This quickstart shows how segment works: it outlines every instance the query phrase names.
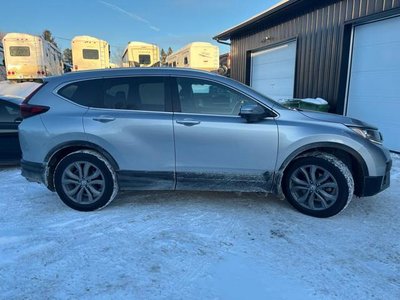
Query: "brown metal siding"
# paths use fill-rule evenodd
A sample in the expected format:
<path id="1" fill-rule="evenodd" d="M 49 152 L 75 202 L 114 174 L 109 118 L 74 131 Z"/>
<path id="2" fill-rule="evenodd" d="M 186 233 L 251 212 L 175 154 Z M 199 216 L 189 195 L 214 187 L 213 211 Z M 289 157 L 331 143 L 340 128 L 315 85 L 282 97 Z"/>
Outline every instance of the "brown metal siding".
<path id="1" fill-rule="evenodd" d="M 300 9 L 295 13 L 280 22 L 276 21 L 266 25 L 259 25 L 246 33 L 231 37 L 231 77 L 242 82 L 246 82 L 246 64 L 248 52 L 293 38 L 297 36 L 297 51 L 295 97 L 320 97 L 328 100 L 334 111 L 339 97 L 339 83 L 341 72 L 342 56 L 349 53 L 343 53 L 343 36 L 345 28 L 345 22 L 395 8 L 400 7 L 400 0 L 343 0 L 341 1 L 321 1 L 312 7 Z M 267 36 L 271 36 L 271 40 L 262 43 L 262 39 Z"/>

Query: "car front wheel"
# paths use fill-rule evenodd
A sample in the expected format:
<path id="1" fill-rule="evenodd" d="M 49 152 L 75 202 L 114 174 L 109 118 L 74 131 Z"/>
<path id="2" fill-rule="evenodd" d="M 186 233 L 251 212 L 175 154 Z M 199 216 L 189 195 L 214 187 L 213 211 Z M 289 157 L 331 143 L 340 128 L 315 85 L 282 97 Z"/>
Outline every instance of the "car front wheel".
<path id="1" fill-rule="evenodd" d="M 116 196 L 118 189 L 115 172 L 107 160 L 95 151 L 87 150 L 81 150 L 72 153 L 63 158 L 58 164 L 55 170 L 54 179 L 54 183 L 56 191 L 61 199 L 67 206 L 80 211 L 91 211 L 103 208 L 111 202 Z"/>
<path id="2" fill-rule="evenodd" d="M 352 175 L 349 169 L 343 162 L 333 155 L 324 153 L 314 153 L 314 154 L 296 159 L 288 168 L 285 172 L 282 184 L 283 191 L 288 202 L 298 210 L 303 213 L 311 216 L 323 218 L 333 216 L 339 213 L 348 205 L 352 198 L 354 190 L 354 183 Z"/>

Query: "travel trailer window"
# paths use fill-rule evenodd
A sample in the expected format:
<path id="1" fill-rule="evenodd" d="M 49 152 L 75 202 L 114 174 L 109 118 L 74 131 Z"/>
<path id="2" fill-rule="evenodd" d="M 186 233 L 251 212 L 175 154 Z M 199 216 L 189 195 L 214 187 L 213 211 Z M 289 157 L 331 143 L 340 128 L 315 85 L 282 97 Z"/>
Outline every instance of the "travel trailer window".
<path id="1" fill-rule="evenodd" d="M 139 64 L 150 64 L 151 60 L 151 59 L 150 55 L 139 55 Z"/>
<path id="2" fill-rule="evenodd" d="M 10 55 L 13 56 L 30 56 L 30 48 L 27 46 L 10 46 Z"/>
<path id="3" fill-rule="evenodd" d="M 83 56 L 83 58 L 86 59 L 99 59 L 99 51 L 94 49 L 84 49 L 82 50 Z"/>

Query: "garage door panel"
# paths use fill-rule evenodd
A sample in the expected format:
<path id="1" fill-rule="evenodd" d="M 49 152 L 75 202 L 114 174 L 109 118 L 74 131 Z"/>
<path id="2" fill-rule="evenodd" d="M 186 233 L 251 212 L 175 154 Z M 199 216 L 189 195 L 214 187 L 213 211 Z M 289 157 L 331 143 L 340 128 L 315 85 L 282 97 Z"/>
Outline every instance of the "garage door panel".
<path id="1" fill-rule="evenodd" d="M 290 61 L 290 62 L 280 65 L 280 63 L 273 63 L 265 64 L 258 68 L 254 70 L 253 74 L 253 78 L 257 78 L 255 80 L 271 78 L 271 77 L 276 78 L 291 78 L 292 76 L 291 72 L 294 61 Z"/>
<path id="2" fill-rule="evenodd" d="M 358 27 L 355 33 L 355 37 L 358 41 L 357 46 L 375 45 L 378 44 L 391 42 L 400 41 L 400 34 L 394 34 L 393 36 L 393 31 L 399 31 L 400 25 L 400 18 L 393 18 L 389 19 L 364 25 Z M 388 22 L 393 29 L 388 29 Z M 387 35 L 391 35 L 389 39 L 388 39 Z"/>
<path id="3" fill-rule="evenodd" d="M 265 63 L 285 60 L 289 57 L 290 57 L 292 52 L 295 47 L 295 42 L 280 46 L 278 46 L 271 49 L 256 52 L 252 54 L 252 57 L 260 63 Z"/>
<path id="4" fill-rule="evenodd" d="M 400 80 L 400 69 L 395 71 L 386 71 L 356 72 L 352 72 L 352 78 L 351 82 L 352 86 L 349 95 L 351 98 L 359 96 L 374 96 L 376 100 L 389 97 L 398 97 L 399 90 L 397 86 Z M 369 89 L 366 93 L 365 89 Z"/>
<path id="5" fill-rule="evenodd" d="M 354 71 L 363 71 L 374 70 L 391 69 L 395 70 L 400 68 L 400 61 L 397 59 L 400 54 L 400 41 L 395 43 L 391 43 L 381 44 L 373 46 L 363 47 L 359 47 L 355 48 L 353 52 L 354 66 Z M 398 33 L 400 36 L 400 27 Z M 377 59 L 371 59 L 373 58 L 379 58 Z"/>
<path id="6" fill-rule="evenodd" d="M 296 55 L 296 42 L 290 42 L 290 43 L 270 49 L 252 53 L 251 58 L 251 86 L 258 91 L 275 99 L 293 98 Z"/>
<path id="7" fill-rule="evenodd" d="M 263 94 L 278 100 L 287 98 L 286 94 L 287 90 L 286 86 L 291 84 L 292 80 L 290 79 L 282 79 L 279 81 L 281 81 L 279 85 L 278 84 L 277 85 L 275 80 L 258 80 L 254 82 L 254 86 L 257 87 L 258 90 L 262 89 L 268 91 Z"/>
<path id="8" fill-rule="evenodd" d="M 400 151 L 400 140 L 398 132 L 400 128 L 400 119 L 399 115 L 400 109 L 400 17 L 393 18 L 358 26 L 354 28 L 353 50 L 351 64 L 347 103 L 347 115 L 360 119 L 375 125 L 380 129 L 384 136 L 384 144 L 390 149 L 396 151 Z"/>

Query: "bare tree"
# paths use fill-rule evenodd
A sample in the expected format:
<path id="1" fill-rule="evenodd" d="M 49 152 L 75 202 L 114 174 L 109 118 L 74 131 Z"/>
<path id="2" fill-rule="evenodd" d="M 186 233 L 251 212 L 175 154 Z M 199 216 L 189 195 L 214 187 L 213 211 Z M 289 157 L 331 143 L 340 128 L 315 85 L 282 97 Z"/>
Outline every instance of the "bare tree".
<path id="1" fill-rule="evenodd" d="M 64 48 L 63 54 L 63 58 L 64 62 L 69 64 L 72 65 L 72 50 L 70 48 L 66 48 L 65 50 Z"/>
<path id="2" fill-rule="evenodd" d="M 111 52 L 110 61 L 115 64 L 121 67 L 122 65 L 122 57 L 124 53 L 124 49 L 125 48 L 121 47 L 114 46 Z"/>

